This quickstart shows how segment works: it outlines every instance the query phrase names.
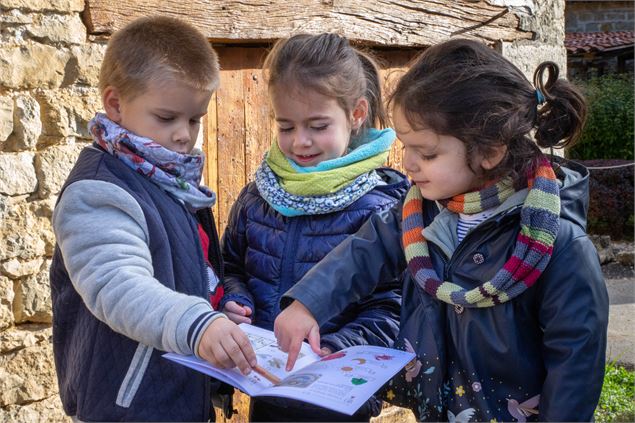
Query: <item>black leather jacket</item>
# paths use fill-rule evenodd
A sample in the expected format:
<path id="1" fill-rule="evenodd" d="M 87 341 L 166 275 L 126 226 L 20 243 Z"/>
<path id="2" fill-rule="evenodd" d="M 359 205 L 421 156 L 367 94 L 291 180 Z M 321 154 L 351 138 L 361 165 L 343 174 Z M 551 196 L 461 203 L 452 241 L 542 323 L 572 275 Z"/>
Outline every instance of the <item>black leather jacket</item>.
<path id="1" fill-rule="evenodd" d="M 355 234 L 342 243 L 284 296 L 283 306 L 296 298 L 311 311 L 320 324 L 347 305 L 370 292 L 379 281 L 403 273 L 403 296 L 400 332 L 395 347 L 405 349 L 413 348 L 419 361 L 396 376 L 383 390 L 387 400 L 412 409 L 418 420 L 483 421 L 537 420 L 542 421 L 591 421 L 600 395 L 604 373 L 608 308 L 608 297 L 596 250 L 584 232 L 588 202 L 588 170 L 572 163 L 558 172 L 562 183 L 560 227 L 551 260 L 537 282 L 513 300 L 494 307 L 461 309 L 434 299 L 420 288 L 407 270 L 401 242 L 401 206 L 373 217 Z M 429 246 L 435 270 L 446 279 L 468 288 L 492 278 L 510 256 L 519 230 L 520 205 L 491 217 L 468 234 L 449 258 L 435 244 Z M 435 203 L 426 202 L 424 213 L 427 225 L 438 212 Z"/>

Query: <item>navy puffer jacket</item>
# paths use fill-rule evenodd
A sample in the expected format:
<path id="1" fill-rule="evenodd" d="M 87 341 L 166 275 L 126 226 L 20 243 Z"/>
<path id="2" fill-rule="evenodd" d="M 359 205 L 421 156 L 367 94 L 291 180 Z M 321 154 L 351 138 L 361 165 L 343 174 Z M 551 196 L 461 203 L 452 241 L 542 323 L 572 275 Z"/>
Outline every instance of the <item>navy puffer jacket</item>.
<path id="1" fill-rule="evenodd" d="M 349 235 L 355 233 L 372 214 L 389 209 L 401 200 L 409 185 L 404 175 L 392 169 L 382 168 L 377 171 L 386 184 L 378 186 L 342 211 L 328 214 L 285 217 L 272 208 L 260 195 L 254 182 L 246 186 L 233 206 L 222 242 L 222 249 L 225 262 L 225 295 L 221 302 L 221 308 L 230 300 L 249 306 L 253 310 L 252 323 L 257 326 L 272 330 L 274 321 L 280 311 L 279 302 L 281 296 L 298 281 L 318 262 Z M 392 344 L 398 331 L 399 310 L 401 302 L 399 283 L 393 280 L 377 287 L 374 293 L 349 307 L 322 327 L 322 345 L 337 350 L 353 345 L 368 344 L 387 346 Z"/>

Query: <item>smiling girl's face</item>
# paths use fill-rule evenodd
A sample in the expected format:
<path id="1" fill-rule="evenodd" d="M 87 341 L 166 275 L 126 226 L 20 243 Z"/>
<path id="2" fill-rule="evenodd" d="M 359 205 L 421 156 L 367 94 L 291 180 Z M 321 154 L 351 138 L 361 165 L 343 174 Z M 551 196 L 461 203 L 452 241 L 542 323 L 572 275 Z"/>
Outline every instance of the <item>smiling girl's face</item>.
<path id="1" fill-rule="evenodd" d="M 276 87 L 272 93 L 272 103 L 278 130 L 278 143 L 281 151 L 290 159 L 299 165 L 305 167 L 315 166 L 323 161 L 338 158 L 345 154 L 351 137 L 351 131 L 362 125 L 353 118 L 355 111 L 349 117 L 335 98 L 325 96 L 313 90 L 308 89 L 301 92 L 296 89 L 286 90 Z"/>

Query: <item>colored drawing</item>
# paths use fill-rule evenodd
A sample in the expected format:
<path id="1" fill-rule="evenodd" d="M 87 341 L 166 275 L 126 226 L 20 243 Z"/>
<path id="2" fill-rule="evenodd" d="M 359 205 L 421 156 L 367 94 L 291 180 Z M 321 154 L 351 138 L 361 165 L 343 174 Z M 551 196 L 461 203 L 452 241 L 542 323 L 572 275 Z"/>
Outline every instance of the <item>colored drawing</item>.
<path id="1" fill-rule="evenodd" d="M 352 378 L 351 381 L 352 384 L 355 385 L 361 385 L 367 383 L 367 380 L 366 380 L 362 378 Z"/>
<path id="2" fill-rule="evenodd" d="M 346 367 L 342 367 L 341 370 L 345 372 L 348 372 L 353 370 L 353 368 L 348 366 L 344 366 Z"/>
<path id="3" fill-rule="evenodd" d="M 270 345 L 274 343 L 274 341 L 258 335 L 257 334 L 247 333 L 247 335 L 254 350 L 258 350 L 259 349 Z"/>
<path id="4" fill-rule="evenodd" d="M 297 388 L 306 388 L 309 386 L 321 377 L 321 374 L 305 373 L 291 375 L 284 380 L 277 386 L 285 386 Z"/>
<path id="5" fill-rule="evenodd" d="M 279 369 L 283 368 L 284 363 L 281 359 L 277 358 L 274 357 L 267 361 L 268 365 L 271 367 Z"/>
<path id="6" fill-rule="evenodd" d="M 344 352 L 338 352 L 327 355 L 320 360 L 321 361 L 327 361 L 341 358 L 346 356 L 346 353 Z"/>
<path id="7" fill-rule="evenodd" d="M 393 356 L 384 354 L 383 355 L 379 355 L 375 356 L 375 359 L 381 361 L 385 361 L 392 360 L 393 358 Z"/>
<path id="8" fill-rule="evenodd" d="M 362 358 L 356 358 L 354 359 L 353 360 L 353 361 L 357 361 L 359 365 L 362 365 L 366 363 L 366 359 Z"/>

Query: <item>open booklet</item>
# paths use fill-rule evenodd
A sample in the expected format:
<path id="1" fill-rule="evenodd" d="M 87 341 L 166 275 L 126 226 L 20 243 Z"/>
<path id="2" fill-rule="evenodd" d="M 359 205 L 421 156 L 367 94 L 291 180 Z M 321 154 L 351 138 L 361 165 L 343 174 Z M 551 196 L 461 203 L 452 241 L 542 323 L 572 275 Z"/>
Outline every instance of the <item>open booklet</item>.
<path id="1" fill-rule="evenodd" d="M 218 379 L 234 386 L 251 396 L 273 396 L 291 398 L 327 408 L 350 415 L 354 414 L 363 404 L 393 376 L 416 356 L 412 353 L 388 348 L 373 346 L 353 346 L 323 357 L 314 354 L 307 343 L 303 343 L 294 368 L 290 373 L 285 371 L 287 354 L 279 350 L 273 332 L 246 324 L 240 324 L 241 328 L 248 336 L 257 356 L 258 365 L 268 373 L 267 377 L 255 371 L 246 376 L 242 375 L 238 369 L 220 369 L 194 356 L 184 356 L 168 352 L 164 357 Z M 274 383 L 268 379 L 277 378 L 281 381 Z"/>

